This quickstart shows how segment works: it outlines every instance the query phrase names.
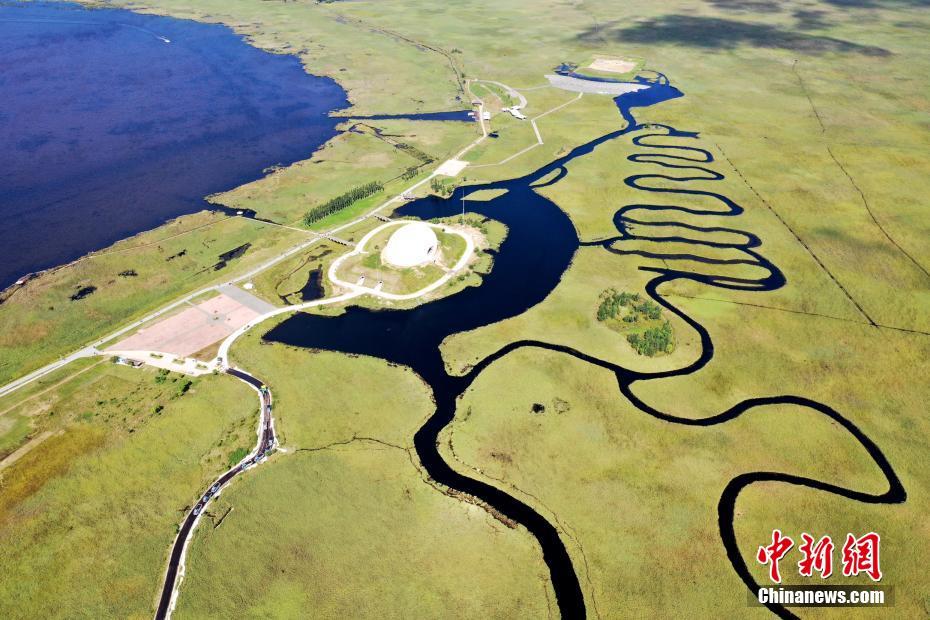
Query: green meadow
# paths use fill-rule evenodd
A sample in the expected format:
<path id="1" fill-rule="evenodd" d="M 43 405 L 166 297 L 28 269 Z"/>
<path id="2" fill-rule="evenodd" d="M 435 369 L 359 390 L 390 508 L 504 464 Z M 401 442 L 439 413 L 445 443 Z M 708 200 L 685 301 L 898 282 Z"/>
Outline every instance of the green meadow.
<path id="1" fill-rule="evenodd" d="M 49 272 L 11 292 L 0 307 L 0 383 L 5 383 L 72 352 L 175 299 L 205 286 L 224 282 L 234 275 L 269 260 L 306 237 L 302 233 L 243 218 L 226 216 L 205 211 L 175 220 L 159 228 L 124 240 L 105 250 L 91 254 L 65 267 Z M 249 243 L 244 255 L 218 268 L 219 255 Z M 93 293 L 76 301 L 72 296 L 83 287 L 94 287 Z"/>
<path id="2" fill-rule="evenodd" d="M 0 422 L 12 415 L 30 418 L 50 436 L 0 472 L 0 534 L 4 540 L 0 563 L 0 613 L 5 617 L 150 617 L 167 560 L 167 552 L 182 516 L 206 485 L 227 467 L 230 452 L 253 443 L 258 404 L 248 387 L 231 378 L 209 376 L 191 381 L 179 375 L 125 367 L 105 362 L 0 414 Z"/>
<path id="3" fill-rule="evenodd" d="M 520 528 L 512 529 L 475 504 L 461 501 L 430 481 L 417 462 L 411 436 L 432 410 L 427 388 L 411 371 L 370 358 L 310 352 L 280 345 L 264 346 L 251 334 L 233 348 L 232 357 L 274 387 L 276 420 L 283 451 L 224 491 L 211 511 L 222 515 L 231 509 L 220 527 L 201 527 L 192 543 L 176 616 L 190 618 L 266 615 L 297 618 L 310 611 L 323 617 L 410 617 L 545 616 L 554 598 L 536 541 Z"/>
<path id="4" fill-rule="evenodd" d="M 468 109 L 472 96 L 486 98 L 493 113 L 506 103 L 492 85 L 462 80 L 495 80 L 523 90 L 543 143 L 527 121 L 495 113 L 489 137 L 463 156 L 471 165 L 449 184 L 494 181 L 522 176 L 625 123 L 610 98 L 551 89 L 543 76 L 563 61 L 585 64 L 597 55 L 635 59 L 645 70 L 663 72 L 686 96 L 635 112 L 639 122 L 671 125 L 696 137 L 658 138 L 658 143 L 706 149 L 723 180 L 651 181 L 655 187 L 721 192 L 745 209 L 739 216 L 677 214 L 671 227 L 667 211 L 636 212 L 635 235 L 689 237 L 700 226 L 705 242 L 742 242 L 744 230 L 760 237 L 759 253 L 779 268 L 787 281 L 771 292 L 727 290 L 678 279 L 657 292 L 709 330 L 715 357 L 695 374 L 634 384 L 635 395 L 659 410 L 694 419 L 713 415 L 747 398 L 789 394 L 815 399 L 838 410 L 878 444 L 909 492 L 903 505 L 869 505 L 783 484 L 752 485 L 738 498 L 735 525 L 740 552 L 758 580 L 765 575 L 753 556 L 775 528 L 844 536 L 846 532 L 880 531 L 887 584 L 895 585 L 895 616 L 924 618 L 930 611 L 926 515 L 929 505 L 925 364 L 930 350 L 929 126 L 930 18 L 923 3 L 879 0 L 718 0 L 444 3 L 417 0 L 305 3 L 238 0 L 116 0 L 109 5 L 227 24 L 259 48 L 298 55 L 310 73 L 333 76 L 349 93 L 353 115 Z M 210 511 L 228 516 L 197 531 L 179 601 L 178 617 L 296 616 L 465 617 L 554 615 L 555 601 L 536 543 L 523 529 L 507 527 L 468 498 L 452 497 L 425 476 L 409 443 L 431 409 L 427 388 L 409 371 L 365 358 L 258 345 L 257 329 L 233 349 L 233 360 L 271 385 L 284 451 L 229 487 Z M 460 400 L 457 417 L 441 437 L 443 453 L 456 469 L 500 487 L 531 505 L 557 527 L 574 563 L 591 617 L 766 617 L 765 610 L 746 607 L 746 592 L 719 540 L 716 506 L 725 484 L 746 471 L 780 471 L 878 494 L 886 484 L 864 450 L 835 423 L 799 406 L 762 407 L 724 424 L 701 428 L 662 422 L 635 409 L 619 392 L 612 374 L 563 354 L 520 349 L 489 366 Z M 0 525 L 12 551 L 0 557 L 0 611 L 6 616 L 149 616 L 179 512 L 246 441 L 255 410 L 247 389 L 224 377 L 201 378 L 180 398 L 151 373 L 81 362 L 0 402 L 0 455 L 47 432 L 51 434 L 0 474 Z M 202 213 L 172 222 L 30 282 L 0 304 L 0 384 L 36 368 L 197 287 L 223 281 L 307 238 L 301 230 Z M 736 250 L 692 243 L 626 239 L 579 249 L 560 283 L 544 301 L 520 316 L 447 338 L 441 349 L 450 372 L 460 374 L 510 342 L 531 338 L 565 346 L 640 372 L 685 368 L 701 354 L 699 336 L 679 317 L 669 316 L 676 348 L 662 357 L 639 356 L 622 334 L 597 320 L 598 297 L 607 288 L 643 294 L 652 267 L 748 279 L 766 275 Z M 353 126 L 307 160 L 210 199 L 299 229 L 305 211 L 366 182 L 384 182 L 385 189 L 314 225 L 318 231 L 351 221 L 421 179 L 480 135 L 473 124 L 346 120 Z M 720 209 L 710 197 L 638 192 L 622 182 L 631 174 L 685 174 L 628 157 L 651 151 L 631 138 L 662 130 L 647 129 L 606 143 L 568 164 L 565 178 L 539 190 L 568 214 L 582 242 L 615 238 L 614 212 L 633 203 Z M 347 248 L 321 242 L 255 277 L 255 292 L 278 304 L 296 302 L 312 271 L 324 268 Z M 218 273 L 211 270 L 218 254 L 250 242 L 247 254 Z M 370 220 L 339 235 L 355 241 L 378 223 Z M 89 285 L 96 292 L 75 302 L 69 296 Z M 479 272 L 449 286 L 479 285 Z M 804 613 L 804 617 L 833 617 L 835 609 Z M 422 167 L 412 148 L 436 161 Z M 476 271 L 494 267 L 484 254 Z M 862 608 L 843 615 L 870 617 Z"/>

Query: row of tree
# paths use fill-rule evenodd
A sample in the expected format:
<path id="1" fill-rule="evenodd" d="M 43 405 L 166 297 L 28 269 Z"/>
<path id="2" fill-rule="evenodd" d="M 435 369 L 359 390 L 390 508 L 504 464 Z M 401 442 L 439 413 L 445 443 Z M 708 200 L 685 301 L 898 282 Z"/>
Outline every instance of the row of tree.
<path id="1" fill-rule="evenodd" d="M 309 225 L 350 206 L 357 201 L 372 195 L 383 190 L 383 184 L 379 182 L 375 181 L 354 188 L 343 194 L 327 201 L 310 209 L 305 215 L 304 220 L 305 224 Z"/>
<path id="2" fill-rule="evenodd" d="M 401 142 L 395 143 L 395 147 L 412 157 L 426 164 L 434 162 L 434 158 L 430 155 L 422 151 L 411 145 Z"/>

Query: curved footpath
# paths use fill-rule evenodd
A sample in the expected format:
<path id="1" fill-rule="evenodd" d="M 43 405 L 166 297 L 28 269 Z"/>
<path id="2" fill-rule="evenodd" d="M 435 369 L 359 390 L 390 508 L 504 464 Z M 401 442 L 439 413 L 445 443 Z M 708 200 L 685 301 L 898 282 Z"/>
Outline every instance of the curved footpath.
<path id="1" fill-rule="evenodd" d="M 220 344 L 217 367 L 252 386 L 259 394 L 261 409 L 258 430 L 258 444 L 253 452 L 221 476 L 203 493 L 184 519 L 171 549 L 161 593 L 155 616 L 156 620 L 169 619 L 176 604 L 180 584 L 184 574 L 184 562 L 187 548 L 196 527 L 208 504 L 235 477 L 255 465 L 264 461 L 277 444 L 274 429 L 271 394 L 267 387 L 258 379 L 244 371 L 229 366 L 229 351 L 233 343 L 249 330 L 272 317 L 304 310 L 317 306 L 339 303 L 366 294 L 387 299 L 412 299 L 429 293 L 448 281 L 454 274 L 464 268 L 474 251 L 474 242 L 469 236 L 442 225 L 431 225 L 444 231 L 458 234 L 466 240 L 466 249 L 456 265 L 435 282 L 414 293 L 403 295 L 396 295 L 365 287 L 344 282 L 335 277 L 335 266 L 346 256 L 362 253 L 362 249 L 373 235 L 386 227 L 399 224 L 396 222 L 389 222 L 368 233 L 359 243 L 354 251 L 342 257 L 330 267 L 329 275 L 335 284 L 350 289 L 345 294 L 276 309 L 257 317 L 231 334 Z"/>
<path id="2" fill-rule="evenodd" d="M 447 282 L 457 273 L 462 270 L 471 258 L 475 248 L 474 242 L 470 235 L 465 234 L 449 226 L 427 222 L 431 227 L 449 234 L 455 234 L 463 238 L 466 243 L 466 249 L 454 266 L 447 270 L 443 276 L 425 287 L 412 293 L 406 294 L 387 293 L 376 287 L 369 287 L 344 281 L 338 277 L 337 272 L 340 265 L 348 258 L 361 254 L 368 254 L 364 249 L 372 237 L 383 229 L 393 226 L 403 225 L 406 220 L 388 222 L 379 226 L 368 233 L 360 240 L 354 250 L 338 257 L 331 264 L 328 270 L 328 276 L 331 282 L 358 294 L 368 294 L 384 299 L 395 301 L 415 299 L 435 290 Z"/>
<path id="3" fill-rule="evenodd" d="M 270 392 L 260 380 L 243 371 L 230 368 L 225 372 L 250 385 L 259 394 L 260 408 L 259 425 L 257 430 L 258 440 L 255 449 L 245 458 L 221 476 L 203 493 L 184 519 L 171 550 L 163 585 L 155 616 L 156 620 L 169 618 L 174 609 L 177 600 L 178 588 L 184 575 L 184 565 L 187 548 L 195 529 L 211 500 L 234 478 L 251 467 L 262 462 L 275 447 L 276 443 L 272 413 L 272 397 Z"/>

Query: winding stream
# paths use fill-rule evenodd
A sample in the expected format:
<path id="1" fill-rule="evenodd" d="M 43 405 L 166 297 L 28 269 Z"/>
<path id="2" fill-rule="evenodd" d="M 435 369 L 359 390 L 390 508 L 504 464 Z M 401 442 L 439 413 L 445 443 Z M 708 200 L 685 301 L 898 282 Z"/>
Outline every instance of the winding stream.
<path id="1" fill-rule="evenodd" d="M 869 503 L 897 503 L 907 498 L 903 487 L 881 450 L 854 424 L 826 405 L 795 395 L 749 399 L 709 418 L 692 419 L 657 410 L 637 397 L 631 388 L 636 382 L 690 374 L 704 367 L 714 357 L 713 343 L 707 330 L 657 292 L 664 283 L 683 279 L 725 289 L 771 291 L 784 285 L 786 279 L 779 269 L 755 250 L 762 244 L 755 234 L 730 228 L 697 226 L 676 221 L 676 214 L 732 216 L 741 214 L 742 207 L 722 194 L 682 187 L 687 183 L 723 180 L 724 176 L 702 165 L 715 161 L 710 151 L 682 143 L 698 139 L 698 134 L 663 125 L 640 125 L 631 110 L 682 96 L 660 73 L 654 78 L 636 80 L 650 87 L 615 99 L 627 127 L 603 135 L 523 177 L 467 187 L 468 193 L 484 189 L 506 191 L 488 202 L 469 202 L 469 210 L 503 222 L 510 230 L 481 286 L 410 310 L 377 311 L 354 307 L 338 317 L 298 314 L 266 333 L 264 339 L 298 346 L 374 356 L 413 368 L 432 389 L 437 409 L 414 436 L 417 455 L 431 477 L 439 483 L 478 498 L 528 529 L 539 541 L 563 617 L 584 617 L 586 610 L 584 596 L 569 555 L 555 527 L 531 507 L 502 490 L 453 470 L 438 452 L 438 433 L 455 418 L 456 400 L 488 365 L 520 347 L 534 347 L 560 352 L 615 373 L 620 394 L 645 414 L 676 424 L 707 426 L 723 423 L 767 404 L 792 404 L 813 409 L 838 423 L 868 451 L 889 482 L 885 494 L 870 494 L 807 478 L 773 472 L 752 472 L 735 477 L 727 485 L 718 503 L 719 532 L 730 562 L 749 589 L 757 586 L 738 549 L 733 526 L 734 507 L 741 490 L 756 482 L 774 481 L 810 488 Z M 479 362 L 463 377 L 447 373 L 438 347 L 447 336 L 517 316 L 543 300 L 556 287 L 579 246 L 594 246 L 615 254 L 651 254 L 620 249 L 616 243 L 633 239 L 693 246 L 694 254 L 667 254 L 665 258 L 686 258 L 707 266 L 710 272 L 696 272 L 667 267 L 640 266 L 656 276 L 646 285 L 646 293 L 670 312 L 674 313 L 699 334 L 702 347 L 699 358 L 682 368 L 652 373 L 633 371 L 570 348 L 537 341 L 512 342 Z M 633 144 L 649 151 L 628 156 L 630 163 L 658 165 L 669 173 L 634 174 L 623 180 L 627 186 L 645 193 L 687 198 L 700 197 L 716 201 L 717 208 L 645 203 L 626 205 L 614 214 L 617 236 L 595 242 L 581 243 L 567 215 L 535 189 L 556 183 L 568 174 L 567 163 L 589 154 L 606 142 L 634 132 Z M 427 219 L 458 214 L 462 196 L 458 191 L 448 199 L 428 198 L 407 203 L 397 213 Z M 681 236 L 639 236 L 630 229 L 632 223 L 636 230 L 670 228 L 704 234 L 725 233 L 741 242 L 716 242 Z M 713 267 L 735 263 L 761 268 L 766 275 L 751 279 L 713 273 Z M 745 257 L 734 261 L 702 257 L 699 250 L 710 247 L 740 251 Z M 782 618 L 796 617 L 781 605 L 769 604 L 769 609 Z M 659 213 L 664 219 L 638 220 L 640 212 Z"/>

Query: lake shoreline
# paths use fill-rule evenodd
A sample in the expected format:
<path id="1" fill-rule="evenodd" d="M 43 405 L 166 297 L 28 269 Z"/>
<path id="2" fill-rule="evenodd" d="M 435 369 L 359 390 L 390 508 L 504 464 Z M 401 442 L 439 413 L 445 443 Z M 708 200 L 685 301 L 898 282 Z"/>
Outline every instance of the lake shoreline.
<path id="1" fill-rule="evenodd" d="M 0 175 L 0 184 L 9 198 L 0 227 L 0 239 L 7 240 L 12 258 L 0 276 L 0 300 L 10 296 L 10 289 L 53 271 L 59 271 L 141 233 L 152 232 L 181 217 L 207 210 L 224 212 L 230 208 L 212 201 L 214 197 L 267 177 L 270 171 L 307 161 L 344 132 L 337 128 L 344 120 L 332 114 L 352 107 L 345 90 L 332 76 L 311 74 L 298 55 L 260 48 L 228 26 L 84 3 L 58 5 L 0 6 L 7 18 L 5 30 L 14 35 L 8 45 L 16 54 L 36 61 L 22 71 L 23 75 L 45 67 L 57 72 L 60 61 L 41 57 L 39 43 L 60 56 L 74 51 L 63 32 L 85 37 L 104 31 L 87 58 L 99 58 L 100 49 L 127 38 L 151 56 L 125 64 L 126 75 L 151 59 L 154 86 L 114 84 L 114 90 L 102 111 L 81 109 L 73 116 L 66 108 L 25 123 L 25 112 L 46 92 L 14 98 L 30 89 L 32 82 L 15 83 L 14 74 L 8 91 L 14 101 L 8 120 L 17 119 L 13 153 L 7 155 L 7 176 Z M 230 85 L 254 87 L 254 93 L 231 93 L 236 97 L 197 102 L 193 110 L 187 110 L 183 101 L 159 116 L 158 108 L 169 105 L 154 96 L 191 88 L 180 97 L 195 102 L 199 96 L 220 92 Z M 70 79 L 76 90 L 63 96 L 89 98 L 94 83 L 83 82 L 92 72 Z M 220 73 L 211 87 L 200 90 L 193 84 L 208 68 Z M 247 59 L 231 79 L 224 68 L 238 59 Z M 77 13 L 94 17 L 76 22 Z M 103 163 L 87 162 L 99 153 Z M 68 79 L 49 88 L 68 87 Z M 59 15 L 63 20 L 32 19 Z M 57 243 L 46 243 L 50 233 Z M 55 108 L 54 98 L 46 107 Z"/>

